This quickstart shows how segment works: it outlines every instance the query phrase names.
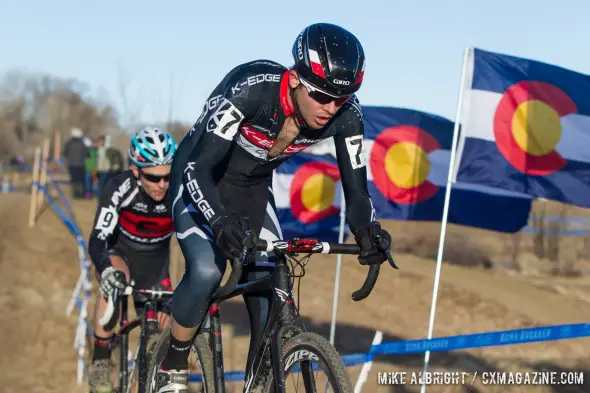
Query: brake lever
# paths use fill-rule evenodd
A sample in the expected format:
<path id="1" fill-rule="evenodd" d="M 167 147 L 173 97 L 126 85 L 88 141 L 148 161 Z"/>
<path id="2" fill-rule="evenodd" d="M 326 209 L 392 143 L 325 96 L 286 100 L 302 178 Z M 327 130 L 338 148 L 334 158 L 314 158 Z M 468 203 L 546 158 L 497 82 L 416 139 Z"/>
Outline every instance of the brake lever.
<path id="1" fill-rule="evenodd" d="M 384 252 L 388 260 L 388 261 L 392 268 L 399 270 L 399 268 L 395 263 L 390 251 L 390 247 L 384 247 L 384 243 L 383 245 L 384 240 L 382 236 L 378 235 L 377 234 L 377 238 L 379 243 L 379 247 L 384 250 Z"/>
<path id="2" fill-rule="evenodd" d="M 251 225 L 249 217 L 242 217 L 241 222 L 242 230 L 245 232 L 247 236 L 250 236 L 252 233 Z M 243 246 L 242 251 L 240 255 L 240 263 L 244 265 L 248 263 L 247 262 L 248 248 L 245 246 Z"/>

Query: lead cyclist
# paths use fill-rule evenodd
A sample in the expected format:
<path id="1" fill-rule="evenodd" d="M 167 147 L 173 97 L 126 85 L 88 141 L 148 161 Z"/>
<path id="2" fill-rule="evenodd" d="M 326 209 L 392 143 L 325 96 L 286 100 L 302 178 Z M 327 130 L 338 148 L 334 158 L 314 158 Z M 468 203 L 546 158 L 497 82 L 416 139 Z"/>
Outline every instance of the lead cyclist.
<path id="1" fill-rule="evenodd" d="M 211 297 L 219 286 L 226 268 L 226 259 L 239 257 L 243 246 L 252 251 L 258 238 L 273 240 L 282 238 L 271 188 L 272 172 L 284 161 L 308 147 L 333 136 L 345 197 L 348 225 L 362 251 L 358 261 L 363 265 L 382 264 L 387 258 L 384 251 L 390 246 L 391 236 L 377 222 L 367 186 L 366 158 L 363 153 L 364 126 L 360 105 L 354 93 L 359 90 L 364 77 L 365 57 L 360 41 L 351 33 L 338 25 L 319 23 L 306 27 L 297 37 L 292 47 L 294 65 L 289 69 L 271 60 L 258 60 L 239 65 L 228 73 L 210 95 L 199 118 L 180 144 L 172 165 L 170 188 L 173 194 L 173 215 L 176 234 L 185 259 L 186 270 L 173 296 L 171 332 L 168 349 L 157 374 L 156 388 L 157 393 L 188 393 L 188 354 L 193 336 L 205 317 Z M 269 315 L 272 291 L 243 295 L 250 318 L 251 335 L 246 371 L 247 375 Z M 258 253 L 244 269 L 242 282 L 256 279 L 267 274 L 273 267 L 274 256 L 269 253 Z M 247 234 L 239 224 L 244 216 L 250 219 L 253 233 Z"/>

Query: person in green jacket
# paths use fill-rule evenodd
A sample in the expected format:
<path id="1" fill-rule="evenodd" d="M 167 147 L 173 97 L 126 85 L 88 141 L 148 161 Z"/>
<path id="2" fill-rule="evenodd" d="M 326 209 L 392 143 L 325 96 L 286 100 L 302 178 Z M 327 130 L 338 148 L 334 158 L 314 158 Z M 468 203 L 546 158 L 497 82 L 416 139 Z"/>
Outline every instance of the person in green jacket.
<path id="1" fill-rule="evenodd" d="M 97 170 L 99 186 L 99 190 L 101 190 L 110 178 L 123 171 L 124 167 L 123 157 L 120 151 L 111 145 L 110 140 L 110 135 L 99 137 L 97 152 Z"/>
<path id="2" fill-rule="evenodd" d="M 89 154 L 85 161 L 85 195 L 87 199 L 91 199 L 92 197 L 96 195 L 96 189 L 95 185 L 96 183 L 97 161 L 97 138 L 92 139 L 88 138 L 88 142 L 86 142 L 88 146 L 88 152 Z"/>

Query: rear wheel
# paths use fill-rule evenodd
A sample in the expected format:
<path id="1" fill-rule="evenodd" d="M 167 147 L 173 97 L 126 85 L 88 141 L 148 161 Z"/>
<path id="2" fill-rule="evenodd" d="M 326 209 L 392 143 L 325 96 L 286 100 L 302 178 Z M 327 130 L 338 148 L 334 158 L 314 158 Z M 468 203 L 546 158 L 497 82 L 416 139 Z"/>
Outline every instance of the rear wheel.
<path id="1" fill-rule="evenodd" d="M 209 342 L 209 336 L 207 331 L 197 334 L 194 340 L 189 357 L 189 391 L 192 393 L 214 393 L 213 357 Z M 166 331 L 160 334 L 151 349 L 148 360 L 149 361 L 146 393 L 157 393 L 155 389 L 155 377 L 160 364 L 168 349 L 169 341 L 170 327 Z"/>

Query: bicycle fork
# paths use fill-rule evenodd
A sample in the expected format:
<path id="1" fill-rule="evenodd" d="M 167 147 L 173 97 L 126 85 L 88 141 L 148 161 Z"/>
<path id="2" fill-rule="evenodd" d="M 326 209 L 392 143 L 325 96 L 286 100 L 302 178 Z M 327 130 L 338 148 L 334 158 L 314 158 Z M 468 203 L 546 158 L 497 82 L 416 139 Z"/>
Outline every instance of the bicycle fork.
<path id="1" fill-rule="evenodd" d="M 128 334 L 126 333 L 121 335 L 119 347 L 120 351 L 120 384 L 119 384 L 121 392 L 127 392 L 128 386 L 128 378 L 129 374 L 128 361 Z M 121 319 L 120 323 L 122 327 L 128 323 L 128 305 L 127 298 L 124 296 L 123 301 L 119 302 L 121 309 Z"/>
<path id="2" fill-rule="evenodd" d="M 220 317 L 219 308 L 219 302 L 215 302 L 209 307 L 210 325 L 211 349 L 212 349 L 214 368 L 215 390 L 218 393 L 225 393 L 224 373 L 223 354 Z"/>
<path id="3" fill-rule="evenodd" d="M 159 331 L 156 306 L 151 302 L 147 302 L 144 307 L 141 317 L 140 344 L 139 342 L 138 353 L 137 373 L 138 377 L 138 392 L 143 392 L 147 391 L 147 387 L 148 363 L 147 351 L 148 349 L 148 342 L 152 335 Z"/>
<path id="4" fill-rule="evenodd" d="M 290 275 L 289 268 L 284 259 L 280 258 L 273 275 L 274 298 L 272 303 L 271 318 L 278 318 L 278 323 L 272 325 L 274 328 L 271 333 L 272 337 L 271 342 L 271 359 L 274 387 L 274 393 L 285 393 L 285 384 L 284 382 L 285 374 L 281 360 L 282 356 L 283 338 L 287 329 L 291 329 L 295 327 L 299 327 L 296 320 L 297 312 L 292 294 L 292 287 L 289 279 Z"/>

